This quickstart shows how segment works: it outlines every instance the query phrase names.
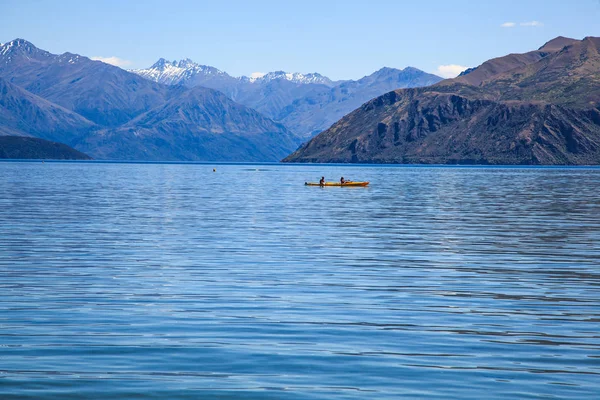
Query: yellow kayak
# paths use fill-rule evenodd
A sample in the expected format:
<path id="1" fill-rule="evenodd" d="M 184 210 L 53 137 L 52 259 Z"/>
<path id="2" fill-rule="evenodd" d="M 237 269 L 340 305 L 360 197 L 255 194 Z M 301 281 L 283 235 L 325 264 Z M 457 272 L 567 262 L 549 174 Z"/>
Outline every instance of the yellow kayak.
<path id="1" fill-rule="evenodd" d="M 368 182 L 360 182 L 348 181 L 343 184 L 339 182 L 326 182 L 322 185 L 318 183 L 309 182 L 305 182 L 305 185 L 310 186 L 339 186 L 358 187 L 356 186 L 362 187 L 366 186 L 370 183 Z"/>

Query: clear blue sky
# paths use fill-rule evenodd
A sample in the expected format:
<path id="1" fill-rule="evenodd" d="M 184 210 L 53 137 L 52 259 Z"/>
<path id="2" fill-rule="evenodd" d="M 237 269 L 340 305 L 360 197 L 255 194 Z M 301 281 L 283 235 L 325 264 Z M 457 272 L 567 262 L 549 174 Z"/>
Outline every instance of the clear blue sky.
<path id="1" fill-rule="evenodd" d="M 561 35 L 580 39 L 586 36 L 600 36 L 600 0 L 465 0 L 443 1 L 363 0 L 359 1 L 313 0 L 294 1 L 272 0 L 239 1 L 235 0 L 147 0 L 143 1 L 111 0 L 0 0 L 0 43 L 21 37 L 52 53 L 72 52 L 87 56 L 114 57 L 129 63 L 126 68 L 146 68 L 161 57 L 172 59 L 190 58 L 200 63 L 214 66 L 236 76 L 278 70 L 293 72 L 319 72 L 334 79 L 357 79 L 384 66 L 402 68 L 410 65 L 432 73 L 442 65 L 476 66 L 487 59 L 513 52 L 524 52 L 537 48 L 549 39 Z"/>

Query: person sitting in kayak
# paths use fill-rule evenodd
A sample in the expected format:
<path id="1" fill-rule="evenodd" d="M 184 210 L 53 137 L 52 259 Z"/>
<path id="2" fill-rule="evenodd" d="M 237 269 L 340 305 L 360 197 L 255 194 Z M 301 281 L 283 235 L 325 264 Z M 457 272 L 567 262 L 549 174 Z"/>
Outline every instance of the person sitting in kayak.
<path id="1" fill-rule="evenodd" d="M 341 177 L 340 182 L 343 186 L 346 182 L 347 181 L 343 178 L 345 177 Z"/>
<path id="2" fill-rule="evenodd" d="M 325 179 L 326 178 L 322 177 L 319 182 L 319 185 L 324 185 L 325 183 Z"/>

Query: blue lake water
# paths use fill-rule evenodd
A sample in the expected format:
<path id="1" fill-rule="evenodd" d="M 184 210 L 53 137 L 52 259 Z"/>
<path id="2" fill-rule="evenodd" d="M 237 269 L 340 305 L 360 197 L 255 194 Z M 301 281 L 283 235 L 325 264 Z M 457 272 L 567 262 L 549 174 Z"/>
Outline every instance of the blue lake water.
<path id="1" fill-rule="evenodd" d="M 385 399 L 408 398 L 470 399 L 598 398 L 600 394 L 600 169 L 247 165 L 216 165 L 182 164 L 6 163 L 0 163 L 0 399 Z M 317 181 L 322 174 L 332 181 L 341 177 L 372 182 L 369 188 L 304 187 L 305 180 Z"/>

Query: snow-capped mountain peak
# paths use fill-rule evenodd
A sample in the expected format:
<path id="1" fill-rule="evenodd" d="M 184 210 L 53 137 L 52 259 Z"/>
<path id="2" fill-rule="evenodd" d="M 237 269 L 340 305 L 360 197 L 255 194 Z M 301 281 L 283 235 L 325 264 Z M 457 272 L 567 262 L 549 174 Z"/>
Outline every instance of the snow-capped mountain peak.
<path id="1" fill-rule="evenodd" d="M 168 65 L 172 65 L 173 64 L 169 61 L 163 58 L 158 58 L 160 59 L 156 62 L 149 68 L 147 69 L 163 69 L 168 63 Z"/>
<path id="2" fill-rule="evenodd" d="M 14 55 L 25 57 L 31 59 L 31 58 L 46 57 L 53 56 L 49 52 L 42 50 L 38 49 L 35 45 L 23 39 L 15 39 L 11 41 L 0 45 L 0 55 L 7 63 L 11 60 Z"/>
<path id="3" fill-rule="evenodd" d="M 254 73 L 249 77 L 243 76 L 239 79 L 248 81 L 252 83 L 263 83 L 275 80 L 285 80 L 299 84 L 323 84 L 329 86 L 333 86 L 333 82 L 328 78 L 317 73 L 301 74 L 303 73 L 290 73 L 283 71 L 273 71 L 275 72 L 263 73 Z"/>
<path id="4" fill-rule="evenodd" d="M 34 45 L 27 41 L 23 39 L 15 39 L 11 41 L 0 45 L 0 55 L 5 55 L 11 52 L 15 52 L 17 51 L 26 53 L 30 53 L 38 49 Z"/>
<path id="5" fill-rule="evenodd" d="M 206 68 L 213 69 L 217 70 L 216 69 L 212 67 L 201 65 L 195 62 L 188 58 L 178 61 L 176 65 L 180 68 L 194 68 L 201 67 L 204 69 L 208 69 Z"/>
<path id="6" fill-rule="evenodd" d="M 182 83 L 197 75 L 212 76 L 229 76 L 224 72 L 213 67 L 199 64 L 189 59 L 178 60 L 169 61 L 161 58 L 148 69 L 142 69 L 132 70 L 130 71 L 151 80 L 166 84 L 173 85 Z"/>

